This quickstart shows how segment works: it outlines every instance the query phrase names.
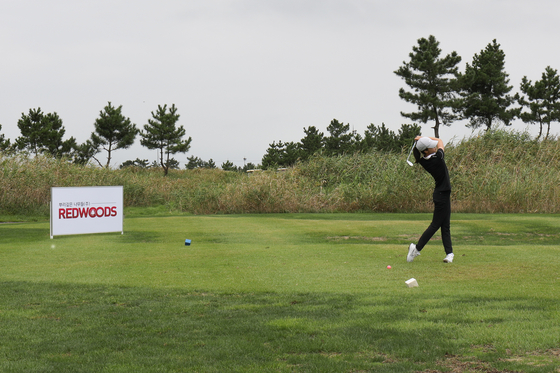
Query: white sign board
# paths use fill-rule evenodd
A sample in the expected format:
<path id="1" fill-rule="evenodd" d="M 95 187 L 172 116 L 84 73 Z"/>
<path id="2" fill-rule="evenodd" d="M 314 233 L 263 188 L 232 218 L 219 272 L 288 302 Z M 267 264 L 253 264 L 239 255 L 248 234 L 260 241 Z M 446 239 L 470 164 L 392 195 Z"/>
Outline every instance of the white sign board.
<path id="1" fill-rule="evenodd" d="M 55 187 L 51 188 L 51 209 L 50 214 L 51 238 L 56 235 L 66 235 L 113 232 L 119 232 L 123 233 L 123 186 L 104 186 L 102 187 Z"/>

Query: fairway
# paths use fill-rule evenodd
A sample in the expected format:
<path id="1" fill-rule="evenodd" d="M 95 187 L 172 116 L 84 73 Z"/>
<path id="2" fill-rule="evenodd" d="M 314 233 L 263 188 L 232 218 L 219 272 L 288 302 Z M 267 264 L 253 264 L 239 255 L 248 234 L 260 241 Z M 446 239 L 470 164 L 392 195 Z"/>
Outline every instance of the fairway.
<path id="1" fill-rule="evenodd" d="M 560 365 L 560 314 L 558 294 L 560 287 L 560 215 L 453 214 L 451 228 L 456 260 L 450 264 L 443 263 L 444 254 L 439 232 L 412 263 L 405 262 L 409 242 L 416 242 L 431 218 L 431 214 L 271 214 L 263 215 L 241 215 L 125 217 L 123 234 L 108 234 L 49 237 L 48 222 L 0 224 L 0 320 L 2 328 L 0 343 L 0 372 L 412 372 L 417 371 L 556 372 Z M 408 288 L 404 281 L 415 277 L 420 287 Z"/>

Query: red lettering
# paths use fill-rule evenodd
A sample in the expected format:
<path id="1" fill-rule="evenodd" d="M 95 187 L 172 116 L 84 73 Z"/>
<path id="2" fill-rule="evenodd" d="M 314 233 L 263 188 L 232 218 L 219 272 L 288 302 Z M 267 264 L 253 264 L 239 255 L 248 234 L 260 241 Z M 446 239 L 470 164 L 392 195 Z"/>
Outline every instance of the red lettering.
<path id="1" fill-rule="evenodd" d="M 86 218 L 90 217 L 91 218 L 114 217 L 118 215 L 117 206 L 110 207 L 103 207 L 79 208 L 59 208 L 59 219 L 67 219 Z"/>

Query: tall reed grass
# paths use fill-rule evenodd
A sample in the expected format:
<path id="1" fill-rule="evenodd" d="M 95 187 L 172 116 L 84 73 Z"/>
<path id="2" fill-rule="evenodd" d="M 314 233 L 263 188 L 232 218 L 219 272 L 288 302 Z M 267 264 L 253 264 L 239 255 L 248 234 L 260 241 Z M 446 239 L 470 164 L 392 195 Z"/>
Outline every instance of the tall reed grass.
<path id="1" fill-rule="evenodd" d="M 431 199 L 433 180 L 419 165 L 410 168 L 405 161 L 408 149 L 403 149 L 402 153 L 370 153 L 331 157 L 318 155 L 284 172 L 264 171 L 250 175 L 216 169 L 174 170 L 165 178 L 161 170 L 132 168 L 111 170 L 88 166 L 80 166 L 46 157 L 0 156 L 0 215 L 47 215 L 51 187 L 80 186 L 124 185 L 124 205 L 130 207 L 166 206 L 170 210 L 198 214 L 234 213 L 311 212 L 346 212 L 363 211 L 386 212 L 428 212 L 432 210 Z M 525 133 L 507 131 L 502 129 L 466 139 L 446 147 L 446 159 L 453 184 L 452 203 L 454 212 L 560 213 L 560 142 L 556 139 L 537 141 Z"/>
<path id="2" fill-rule="evenodd" d="M 487 132 L 484 136 L 471 137 L 450 149 L 448 164 L 454 186 L 455 209 L 459 211 L 474 212 L 523 212 L 556 213 L 560 211 L 560 141 L 555 138 L 541 141 L 533 140 L 526 132 L 511 132 L 503 130 Z"/>

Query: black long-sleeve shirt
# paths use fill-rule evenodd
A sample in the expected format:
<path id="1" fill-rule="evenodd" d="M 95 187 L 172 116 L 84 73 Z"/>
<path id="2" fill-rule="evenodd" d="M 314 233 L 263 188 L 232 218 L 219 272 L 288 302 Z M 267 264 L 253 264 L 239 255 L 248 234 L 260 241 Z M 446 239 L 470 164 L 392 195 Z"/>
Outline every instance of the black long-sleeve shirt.
<path id="1" fill-rule="evenodd" d="M 444 158 L 444 153 L 443 149 L 439 148 L 432 156 L 427 159 L 423 158 L 420 159 L 419 162 L 424 168 L 427 172 L 431 174 L 435 181 L 435 187 L 434 191 L 439 192 L 446 192 L 451 191 L 451 186 L 449 174 Z"/>

